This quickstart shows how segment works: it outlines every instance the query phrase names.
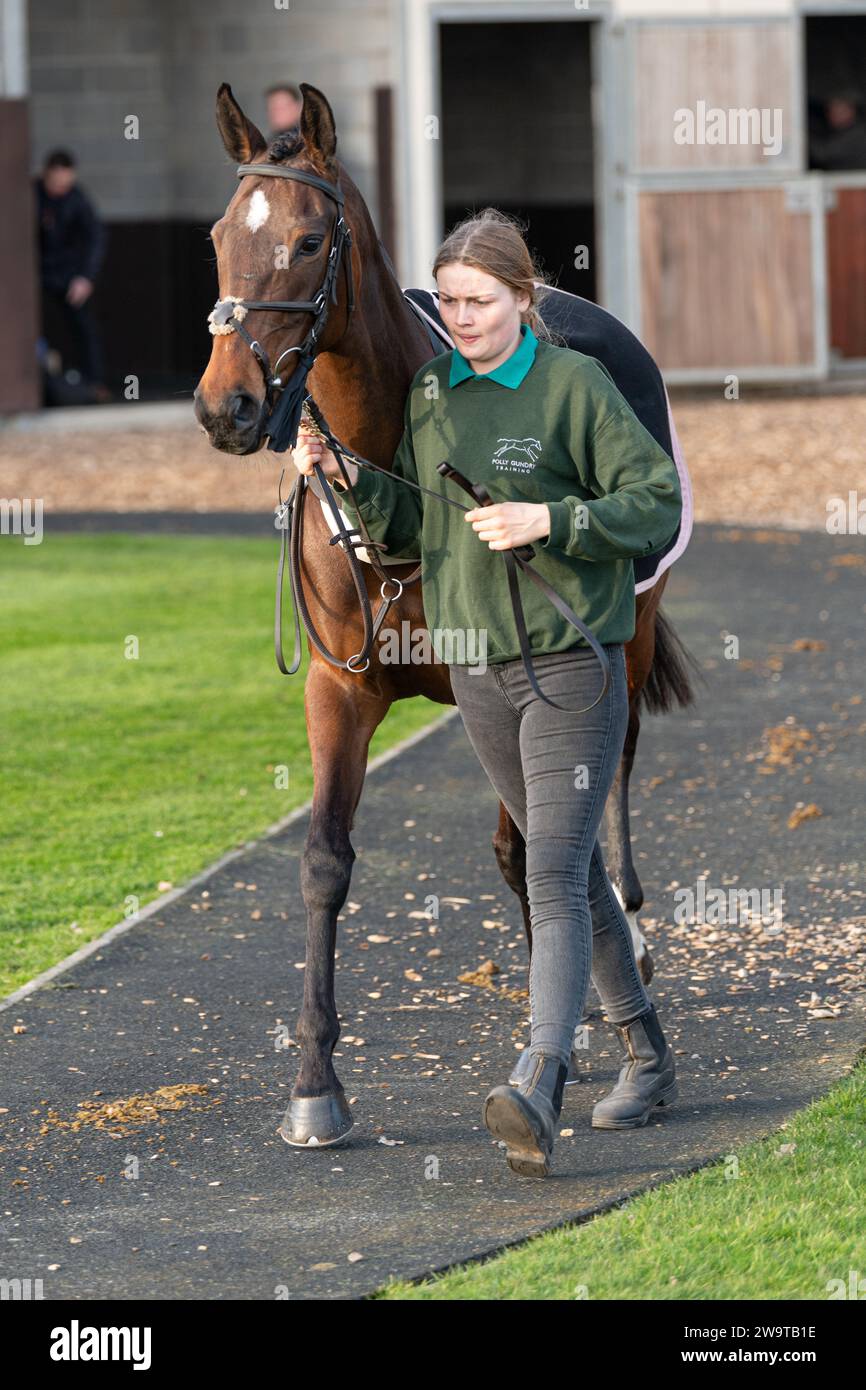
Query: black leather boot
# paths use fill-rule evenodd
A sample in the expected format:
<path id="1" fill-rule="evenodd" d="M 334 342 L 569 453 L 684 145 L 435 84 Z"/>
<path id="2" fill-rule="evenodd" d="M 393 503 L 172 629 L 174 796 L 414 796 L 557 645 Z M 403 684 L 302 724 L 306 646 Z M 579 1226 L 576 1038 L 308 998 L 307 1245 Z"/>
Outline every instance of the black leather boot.
<path id="1" fill-rule="evenodd" d="M 677 1098 L 677 1091 L 673 1054 L 664 1037 L 654 1005 L 647 1011 L 623 1024 L 614 1026 L 627 1057 L 614 1090 L 595 1105 L 592 1116 L 592 1127 L 605 1129 L 629 1129 L 644 1126 L 655 1106 L 669 1104 Z"/>
<path id="2" fill-rule="evenodd" d="M 563 1092 L 568 1066 L 557 1058 L 538 1054 L 532 1057 L 531 1073 L 515 1088 L 509 1084 L 497 1086 L 486 1097 L 483 1108 L 483 1121 L 491 1134 L 506 1145 L 506 1160 L 511 1170 L 524 1176 L 541 1177 L 549 1175 L 556 1125 L 561 1112 Z"/>
<path id="3" fill-rule="evenodd" d="M 529 1045 L 520 1052 L 509 1077 L 509 1085 L 516 1087 L 531 1075 L 533 1059 L 530 1054 Z M 570 1086 L 579 1082 L 581 1078 L 579 1054 L 573 1046 L 571 1054 L 565 1085 Z"/>
<path id="4" fill-rule="evenodd" d="M 509 1077 L 509 1085 L 516 1087 L 524 1080 L 530 1077 L 532 1070 L 532 1060 L 530 1054 L 531 1040 L 519 1054 Z M 580 1068 L 581 1064 L 577 1046 L 577 1038 L 581 1025 L 578 1023 L 573 1041 L 569 1065 L 565 1085 L 570 1086 L 580 1081 Z M 532 1017 L 530 1013 L 529 1022 L 531 1032 Z"/>

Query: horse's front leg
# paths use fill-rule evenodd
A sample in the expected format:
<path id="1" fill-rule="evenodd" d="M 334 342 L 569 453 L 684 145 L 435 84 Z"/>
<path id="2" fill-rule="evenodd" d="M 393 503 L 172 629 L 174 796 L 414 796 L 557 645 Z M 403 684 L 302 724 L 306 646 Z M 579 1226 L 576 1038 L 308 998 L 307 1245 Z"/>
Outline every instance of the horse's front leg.
<path id="1" fill-rule="evenodd" d="M 306 680 L 305 707 L 314 778 L 314 793 L 310 824 L 302 855 L 300 877 L 307 922 L 306 956 L 303 1003 L 297 1026 L 297 1038 L 300 1045 L 300 1066 L 280 1133 L 288 1143 L 298 1146 L 329 1145 L 344 1139 L 355 1124 L 331 1059 L 340 1031 L 334 991 L 334 963 L 337 919 L 348 893 L 355 854 L 348 835 L 363 786 L 370 737 L 388 709 L 388 701 L 371 690 L 362 677 L 340 672 L 314 659 Z"/>

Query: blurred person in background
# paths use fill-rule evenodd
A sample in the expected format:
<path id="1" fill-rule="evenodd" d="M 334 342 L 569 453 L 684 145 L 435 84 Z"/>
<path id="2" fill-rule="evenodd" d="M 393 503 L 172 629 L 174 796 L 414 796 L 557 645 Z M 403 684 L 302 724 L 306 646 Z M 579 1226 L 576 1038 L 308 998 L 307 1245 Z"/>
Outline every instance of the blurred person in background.
<path id="1" fill-rule="evenodd" d="M 112 398 L 104 380 L 104 362 L 100 331 L 89 301 L 103 260 L 106 238 L 104 229 L 90 200 L 78 184 L 75 158 L 69 151 L 58 149 L 48 154 L 36 183 L 36 195 L 41 282 L 44 297 L 55 302 L 60 308 L 74 336 L 81 372 L 88 385 L 91 397 L 103 401 Z"/>
<path id="2" fill-rule="evenodd" d="M 830 170 L 866 169 L 866 124 L 863 119 L 862 94 L 852 86 L 840 90 L 823 102 L 819 118 L 810 133 L 810 162 L 813 167 Z"/>
<path id="3" fill-rule="evenodd" d="M 279 83 L 269 88 L 265 93 L 269 131 L 267 138 L 269 143 L 282 135 L 297 134 L 303 103 L 302 95 L 298 87 L 291 83 Z"/>

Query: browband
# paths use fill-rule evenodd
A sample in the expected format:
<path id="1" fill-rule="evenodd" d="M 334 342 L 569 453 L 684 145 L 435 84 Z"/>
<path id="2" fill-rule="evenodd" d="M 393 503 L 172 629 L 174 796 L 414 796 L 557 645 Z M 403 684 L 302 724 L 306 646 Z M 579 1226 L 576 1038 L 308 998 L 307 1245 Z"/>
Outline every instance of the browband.
<path id="1" fill-rule="evenodd" d="M 300 181 L 314 186 L 327 193 L 332 197 L 342 206 L 344 199 L 342 191 L 338 185 L 331 184 L 326 180 L 314 174 L 301 170 L 290 168 L 286 166 L 254 163 L 256 164 L 243 164 L 237 167 L 237 177 L 241 178 L 247 175 L 258 175 L 288 178 L 294 181 Z"/>

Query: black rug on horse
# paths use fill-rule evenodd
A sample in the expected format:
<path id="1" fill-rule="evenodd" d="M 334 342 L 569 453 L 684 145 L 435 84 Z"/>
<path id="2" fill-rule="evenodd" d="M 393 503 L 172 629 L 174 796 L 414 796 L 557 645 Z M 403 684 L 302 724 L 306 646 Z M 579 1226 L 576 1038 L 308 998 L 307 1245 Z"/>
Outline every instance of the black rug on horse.
<path id="1" fill-rule="evenodd" d="M 645 428 L 677 464 L 684 495 L 683 515 L 679 528 L 662 549 L 650 555 L 634 558 L 635 585 L 647 587 L 671 561 L 662 567 L 661 560 L 673 552 L 683 553 L 691 532 L 692 518 L 690 487 L 684 461 L 672 437 L 672 417 L 662 375 L 652 356 L 627 326 L 599 304 L 550 286 L 541 297 L 539 307 L 545 325 L 564 339 L 568 347 L 600 361 Z M 411 288 L 403 291 L 405 297 L 435 323 L 437 330 L 429 330 L 434 351 L 440 353 L 452 344 L 438 309 L 438 296 L 426 290 Z"/>

